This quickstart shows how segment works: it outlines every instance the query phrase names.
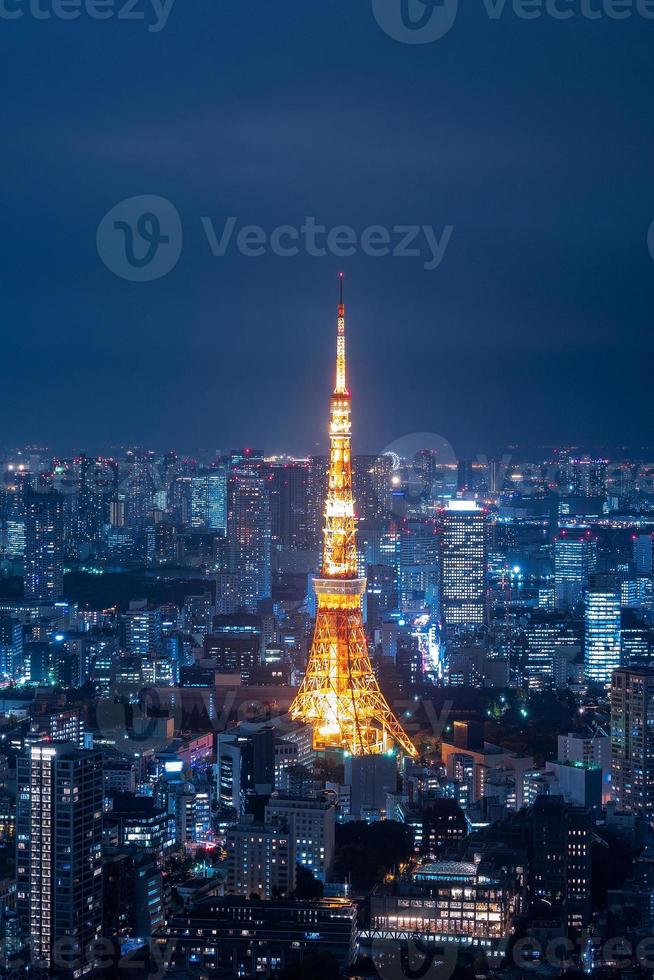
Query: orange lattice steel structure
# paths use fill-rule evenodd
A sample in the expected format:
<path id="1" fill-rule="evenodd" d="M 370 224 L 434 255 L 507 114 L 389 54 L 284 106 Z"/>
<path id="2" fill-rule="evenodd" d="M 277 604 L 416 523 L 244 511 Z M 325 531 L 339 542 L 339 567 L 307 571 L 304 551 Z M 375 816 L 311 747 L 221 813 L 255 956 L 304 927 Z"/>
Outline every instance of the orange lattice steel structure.
<path id="1" fill-rule="evenodd" d="M 356 526 L 352 486 L 351 441 L 351 399 L 346 383 L 345 321 L 341 278 L 341 295 L 338 310 L 336 382 L 331 401 L 330 456 L 321 576 L 313 581 L 318 604 L 314 638 L 303 683 L 291 707 L 292 716 L 314 725 L 314 745 L 316 749 L 339 748 L 358 756 L 388 751 L 395 745 L 409 755 L 416 755 L 415 748 L 392 711 L 380 689 L 371 665 L 362 619 L 361 600 L 367 581 L 357 575 Z"/>

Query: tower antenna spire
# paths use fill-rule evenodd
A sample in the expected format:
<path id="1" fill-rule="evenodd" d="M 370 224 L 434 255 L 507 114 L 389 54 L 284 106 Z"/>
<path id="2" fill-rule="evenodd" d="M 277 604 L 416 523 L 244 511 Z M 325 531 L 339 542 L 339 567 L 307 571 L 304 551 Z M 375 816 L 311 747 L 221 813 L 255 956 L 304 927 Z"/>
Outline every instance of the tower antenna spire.
<path id="1" fill-rule="evenodd" d="M 339 273 L 339 299 L 337 329 L 337 354 L 335 395 L 348 395 L 346 380 L 346 361 L 345 338 L 345 308 L 343 300 L 343 282 L 344 278 L 343 273 Z"/>

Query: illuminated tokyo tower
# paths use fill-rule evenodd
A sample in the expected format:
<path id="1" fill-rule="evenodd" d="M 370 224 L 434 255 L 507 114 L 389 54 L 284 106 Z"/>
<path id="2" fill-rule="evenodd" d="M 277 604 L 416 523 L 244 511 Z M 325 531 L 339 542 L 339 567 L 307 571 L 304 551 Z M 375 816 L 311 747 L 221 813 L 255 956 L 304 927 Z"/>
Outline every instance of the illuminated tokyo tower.
<path id="1" fill-rule="evenodd" d="M 356 756 L 386 752 L 395 745 L 409 755 L 417 755 L 416 750 L 382 694 L 372 668 L 363 627 L 361 600 L 367 581 L 357 575 L 356 527 L 352 486 L 350 396 L 346 383 L 345 312 L 343 301 L 343 280 L 341 275 L 338 313 L 336 382 L 331 401 L 330 454 L 321 575 L 313 581 L 318 605 L 313 642 L 303 683 L 291 707 L 292 717 L 314 725 L 314 749 L 338 748 Z"/>

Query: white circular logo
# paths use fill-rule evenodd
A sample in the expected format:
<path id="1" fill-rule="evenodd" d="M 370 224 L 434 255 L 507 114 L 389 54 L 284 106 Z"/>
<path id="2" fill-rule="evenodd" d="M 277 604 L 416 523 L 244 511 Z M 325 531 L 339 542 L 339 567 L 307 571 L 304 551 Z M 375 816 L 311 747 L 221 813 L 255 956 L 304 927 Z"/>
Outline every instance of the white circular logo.
<path id="1" fill-rule="evenodd" d="M 176 265 L 181 254 L 183 239 L 182 223 L 178 211 L 168 199 L 154 195 L 141 195 L 124 200 L 111 209 L 99 224 L 96 237 L 97 249 L 100 257 L 109 270 L 122 279 L 134 282 L 145 282 L 157 280 L 168 274 Z"/>
<path id="2" fill-rule="evenodd" d="M 431 43 L 445 36 L 453 26 L 458 12 L 458 0 L 372 0 L 373 13 L 380 27 L 394 40 L 408 44 L 424 44 Z"/>
<path id="3" fill-rule="evenodd" d="M 391 458 L 391 486 L 390 509 L 393 514 L 406 517 L 407 512 L 428 503 L 436 490 L 437 483 L 444 484 L 440 489 L 445 490 L 447 485 L 453 491 L 456 487 L 456 476 L 457 456 L 448 440 L 435 432 L 414 432 L 398 438 L 384 448 L 380 454 Z"/>

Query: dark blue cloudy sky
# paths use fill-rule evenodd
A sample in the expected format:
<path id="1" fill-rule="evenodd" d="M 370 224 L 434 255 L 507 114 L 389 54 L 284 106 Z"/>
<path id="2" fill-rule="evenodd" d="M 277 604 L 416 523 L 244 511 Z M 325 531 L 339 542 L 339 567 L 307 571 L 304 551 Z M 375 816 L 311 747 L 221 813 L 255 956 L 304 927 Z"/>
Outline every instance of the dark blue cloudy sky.
<path id="1" fill-rule="evenodd" d="M 20 9 L 24 17 L 0 20 L 1 326 L 2 413 L 0 445 L 41 442 L 64 451 L 129 443 L 186 449 L 257 444 L 269 450 L 311 451 L 322 442 L 332 365 L 336 273 L 345 269 L 357 450 L 376 450 L 411 430 L 440 432 L 461 454 L 510 443 L 654 443 L 652 399 L 654 265 L 646 241 L 654 215 L 654 20 L 582 17 L 580 0 L 560 0 L 577 12 L 571 20 L 520 19 L 507 3 L 502 18 L 490 20 L 481 0 L 461 0 L 457 21 L 447 35 L 432 44 L 402 44 L 380 29 L 368 0 L 176 0 L 164 30 L 152 33 L 152 0 L 137 0 L 146 21 L 36 19 L 25 0 L 3 0 L 3 10 Z M 210 217 L 218 233 L 229 216 L 269 231 L 280 225 L 300 226 L 309 215 L 325 226 L 420 225 L 455 228 L 439 268 L 426 271 L 422 257 L 244 256 L 232 245 L 223 257 L 212 256 L 200 218 Z M 156 281 L 131 282 L 114 275 L 97 255 L 96 232 L 102 217 L 118 203 L 141 194 L 168 198 L 182 217 L 183 249 L 174 270 Z"/>

